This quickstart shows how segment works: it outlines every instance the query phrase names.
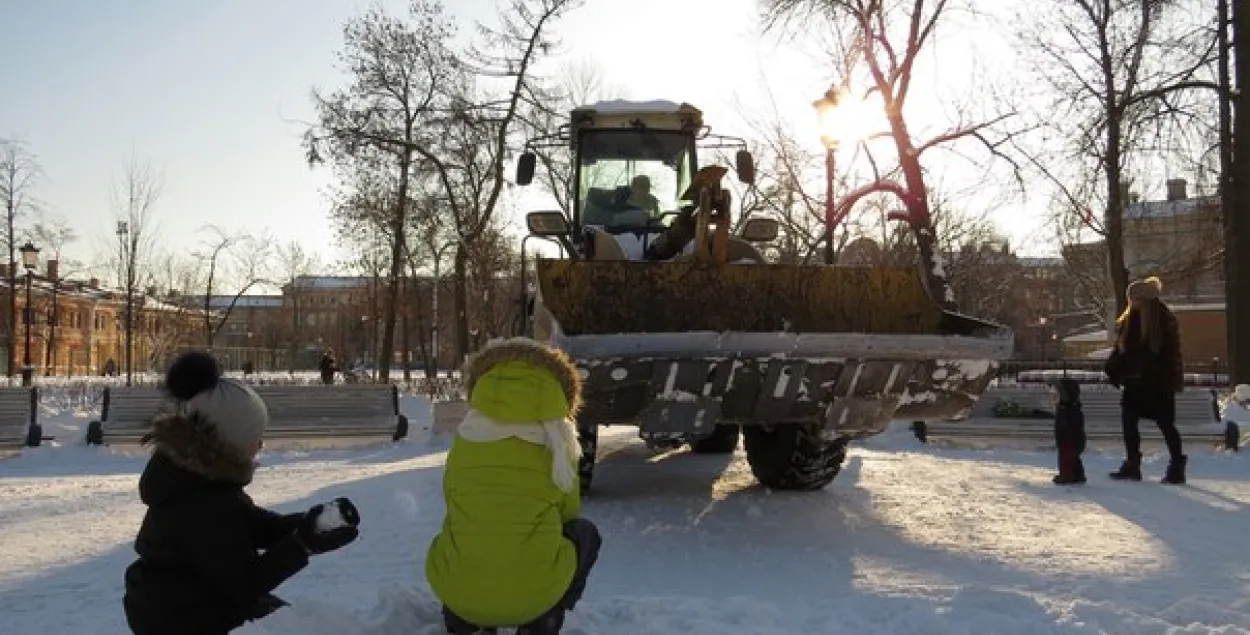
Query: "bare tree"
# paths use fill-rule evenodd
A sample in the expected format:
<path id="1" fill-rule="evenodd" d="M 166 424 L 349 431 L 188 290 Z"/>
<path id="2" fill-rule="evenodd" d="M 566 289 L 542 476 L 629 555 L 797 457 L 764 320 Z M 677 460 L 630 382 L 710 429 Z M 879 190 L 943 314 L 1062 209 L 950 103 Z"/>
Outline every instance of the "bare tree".
<path id="1" fill-rule="evenodd" d="M 13 377 L 16 368 L 17 280 L 17 244 L 22 221 L 37 209 L 37 202 L 33 194 L 34 187 L 43 174 L 37 159 L 20 141 L 0 139 L 0 204 L 4 211 L 4 226 L 0 233 L 0 238 L 6 247 L 8 256 L 8 266 L 6 273 L 8 287 L 7 326 L 6 344 L 7 348 L 7 377 Z"/>
<path id="2" fill-rule="evenodd" d="M 145 325 L 141 332 L 149 352 L 148 361 L 150 366 L 157 367 L 182 347 L 189 344 L 196 339 L 201 321 L 196 298 L 188 294 L 200 288 L 202 284 L 201 263 L 179 251 L 167 251 L 153 256 L 149 271 L 150 286 L 157 291 L 154 297 L 144 298 Z"/>
<path id="3" fill-rule="evenodd" d="M 416 155 L 432 143 L 423 127 L 433 117 L 448 113 L 447 91 L 459 85 L 459 64 L 449 45 L 455 30 L 437 0 L 412 0 L 407 21 L 389 15 L 379 7 L 370 8 L 362 17 L 351 19 L 344 28 L 344 49 L 339 56 L 342 68 L 352 76 L 348 87 L 325 96 L 313 92 L 320 122 L 305 135 L 311 163 L 319 162 L 325 147 L 338 164 L 361 160 L 364 155 L 391 174 L 393 190 L 388 199 L 386 222 L 391 246 L 387 278 L 387 293 L 381 350 L 392 351 L 401 274 L 403 270 L 410 185 Z M 380 379 L 389 380 L 390 363 L 382 365 Z"/>
<path id="4" fill-rule="evenodd" d="M 321 269 L 320 261 L 315 254 L 309 254 L 297 240 L 291 240 L 277 248 L 275 264 L 290 303 L 290 318 L 288 371 L 294 372 L 296 360 L 299 352 L 303 329 L 301 310 L 301 303 L 303 290 L 298 283 L 301 276 L 309 275 Z"/>
<path id="5" fill-rule="evenodd" d="M 572 109 L 599 101 L 624 98 L 627 91 L 623 86 L 606 82 L 601 68 L 589 60 L 582 59 L 563 64 L 543 99 L 528 103 L 523 121 L 527 133 L 533 136 L 549 133 L 567 121 Z M 560 210 L 571 220 L 572 214 L 571 186 L 574 172 L 572 148 L 567 144 L 535 148 L 535 154 L 544 167 L 539 172 L 543 187 L 555 200 Z"/>
<path id="6" fill-rule="evenodd" d="M 152 214 L 162 190 L 161 179 L 153 173 L 150 167 L 131 156 L 122 176 L 115 186 L 113 200 L 117 239 L 115 256 L 119 273 L 119 284 L 125 293 L 124 325 L 126 385 L 131 385 L 133 378 L 133 343 L 135 327 L 136 294 L 142 291 L 144 283 L 150 275 L 149 269 L 154 255 L 156 229 Z"/>
<path id="7" fill-rule="evenodd" d="M 202 312 L 204 342 L 207 347 L 212 348 L 216 337 L 228 321 L 240 298 L 257 286 L 268 282 L 269 251 L 263 247 L 271 241 L 265 238 L 256 238 L 246 234 L 229 232 L 217 225 L 206 225 L 200 229 L 209 235 L 204 242 L 204 248 L 194 253 L 204 271 L 203 286 Z M 216 306 L 215 299 L 222 288 L 233 289 L 229 302 L 223 307 Z"/>
<path id="8" fill-rule="evenodd" d="M 456 234 L 458 246 L 453 256 L 453 300 L 456 323 L 456 359 L 463 358 L 470 351 L 469 302 L 470 263 L 475 243 L 489 235 L 505 184 L 510 144 L 524 120 L 524 116 L 535 104 L 550 103 L 551 95 L 534 74 L 533 67 L 553 46 L 548 34 L 557 19 L 580 4 L 580 0 L 511 0 L 501 14 L 499 27 L 479 26 L 482 41 L 469 52 L 467 63 L 477 75 L 511 83 L 506 93 L 497 99 L 484 94 L 472 85 L 461 100 L 465 107 L 439 129 L 440 145 L 436 151 L 421 147 L 416 149 L 433 169 L 442 188 Z"/>
<path id="9" fill-rule="evenodd" d="M 1226 144 L 1221 205 L 1223 210 L 1224 231 L 1228 351 L 1230 355 L 1230 379 L 1233 384 L 1250 383 L 1250 220 L 1242 212 L 1250 198 L 1250 106 L 1244 92 L 1250 84 L 1250 46 L 1244 38 L 1250 13 L 1243 2 L 1235 1 L 1231 3 L 1231 14 L 1227 25 L 1221 21 L 1219 41 L 1224 42 L 1230 39 L 1234 42 L 1233 59 L 1223 58 L 1220 64 L 1220 75 L 1227 88 L 1236 87 L 1224 96 L 1232 102 L 1224 105 L 1223 128 L 1227 136 L 1223 135 Z M 1220 6 L 1221 19 L 1225 16 L 1225 6 Z"/>
<path id="10" fill-rule="evenodd" d="M 1124 2 L 1108 0 L 1049 0 L 1033 5 L 1037 14 L 1021 20 L 1033 29 L 1022 35 L 1023 45 L 1032 57 L 1032 73 L 1047 96 L 1037 121 L 1043 132 L 1036 146 L 1026 151 L 1035 170 L 1055 188 L 1061 231 L 1070 245 L 1089 229 L 1105 240 L 1108 278 L 1116 312 L 1123 311 L 1129 275 L 1124 256 L 1124 214 L 1134 173 L 1142 181 L 1154 161 L 1173 162 L 1182 157 L 1214 156 L 1210 142 L 1216 119 L 1212 111 L 1219 86 L 1212 74 L 1217 53 L 1215 32 L 1210 28 L 1206 3 L 1196 0 Z"/>
<path id="11" fill-rule="evenodd" d="M 1001 153 L 1002 140 L 990 138 L 991 129 L 1011 115 L 992 116 L 975 123 L 959 122 L 947 132 L 925 140 L 914 139 L 904 115 L 912 84 L 916 61 L 934 40 L 936 30 L 950 7 L 950 0 L 891 2 L 880 0 L 765 0 L 770 26 L 802 24 L 805 29 L 816 23 L 833 27 L 835 64 L 842 72 L 841 86 L 832 92 L 856 99 L 861 97 L 851 90 L 859 76 L 871 87 L 868 92 L 880 96 L 890 139 L 893 143 L 901 184 L 884 176 L 848 192 L 839 202 L 836 216 L 843 217 L 862 197 L 883 193 L 893 195 L 904 208 L 890 214 L 890 219 L 904 222 L 914 235 L 925 280 L 932 298 L 950 310 L 958 306 L 938 247 L 923 163 L 926 154 L 961 140 L 975 142 L 993 158 L 1008 158 Z"/>
<path id="12" fill-rule="evenodd" d="M 444 289 L 443 274 L 448 263 L 448 255 L 459 248 L 459 241 L 449 216 L 443 209 L 444 204 L 437 193 L 441 191 L 441 186 L 434 184 L 424 184 L 427 191 L 414 207 L 417 211 L 412 217 L 411 233 L 418 238 L 410 244 L 407 256 L 410 278 L 415 282 L 409 289 L 413 295 L 408 302 L 415 312 L 415 321 L 417 348 L 422 357 L 426 376 L 431 379 L 437 377 L 441 350 L 440 335 L 443 331 L 443 321 L 440 309 L 440 297 Z M 416 282 L 426 275 L 430 278 L 428 305 L 425 298 L 421 295 L 424 290 Z"/>
<path id="13" fill-rule="evenodd" d="M 45 216 L 33 225 L 30 232 L 33 240 L 43 247 L 57 263 L 56 270 L 47 272 L 48 281 L 52 286 L 52 299 L 48 321 L 48 333 L 44 364 L 46 376 L 51 376 L 58 362 L 56 352 L 56 337 L 61 319 L 59 301 L 61 281 L 85 269 L 81 263 L 67 261 L 62 257 L 65 245 L 76 240 L 78 236 L 65 218 L 60 216 Z"/>

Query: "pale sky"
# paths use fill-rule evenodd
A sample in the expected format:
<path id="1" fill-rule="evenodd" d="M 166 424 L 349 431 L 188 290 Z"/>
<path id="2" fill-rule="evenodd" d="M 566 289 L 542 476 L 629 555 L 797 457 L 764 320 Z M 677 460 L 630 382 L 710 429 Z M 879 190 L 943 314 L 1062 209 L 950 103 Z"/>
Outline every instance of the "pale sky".
<path id="1" fill-rule="evenodd" d="M 0 0 L 0 60 L 0 136 L 21 138 L 35 152 L 46 173 L 35 194 L 50 212 L 68 218 L 81 238 L 67 249 L 69 257 L 91 261 L 113 228 L 110 190 L 131 150 L 164 173 L 164 192 L 155 211 L 163 248 L 191 250 L 197 245 L 196 228 L 211 222 L 232 230 L 269 231 L 283 240 L 296 239 L 331 262 L 339 258 L 321 189 L 329 180 L 328 168 L 309 169 L 299 142 L 303 126 L 290 120 L 311 120 L 310 87 L 332 87 L 339 79 L 334 67 L 343 22 L 369 5 L 365 0 L 129 0 L 123 3 L 88 0 Z M 767 91 L 816 150 L 820 133 L 810 104 L 833 80 L 832 69 L 811 51 L 759 35 L 756 0 L 590 0 L 557 25 L 564 57 L 591 61 L 602 68 L 607 83 L 629 87 L 628 98 L 686 101 L 701 107 L 714 130 L 728 134 L 750 134 L 738 117 L 739 103 L 762 115 Z M 914 130 L 941 130 L 943 101 L 967 97 L 978 89 L 966 69 L 973 57 L 1010 65 L 1009 47 L 989 30 L 956 25 L 944 32 L 926 83 L 918 79 L 913 98 Z M 1009 237 L 1028 237 L 1039 228 L 1038 203 L 997 212 L 996 218 Z M 494 0 L 445 0 L 470 34 L 472 19 L 492 19 Z M 381 4 L 402 11 L 405 1 L 391 0 Z M 519 204 L 522 209 L 537 203 L 529 194 Z"/>

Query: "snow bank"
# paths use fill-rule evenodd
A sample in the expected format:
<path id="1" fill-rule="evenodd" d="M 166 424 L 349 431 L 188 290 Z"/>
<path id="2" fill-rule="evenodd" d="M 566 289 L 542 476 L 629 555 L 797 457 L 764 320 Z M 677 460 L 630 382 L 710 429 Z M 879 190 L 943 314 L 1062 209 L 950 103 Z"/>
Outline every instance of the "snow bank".
<path id="1" fill-rule="evenodd" d="M 878 437 L 854 444 L 845 470 L 826 491 L 805 493 L 768 492 L 755 484 L 743 457 L 648 451 L 629 428 L 603 431 L 594 492 L 584 501 L 584 514 L 600 526 L 605 544 L 583 603 L 569 616 L 565 635 L 790 635 L 794 633 L 877 635 L 958 633 L 1048 635 L 1250 635 L 1250 605 L 1246 601 L 1245 516 L 1250 506 L 1250 459 L 1190 443 L 1190 485 L 1170 488 L 1157 484 L 1167 459 L 1159 447 L 1148 445 L 1144 483 L 1114 483 L 1102 477 L 1121 461 L 1121 448 L 1091 449 L 1085 459 L 1091 482 L 1083 487 L 1053 487 L 1054 453 L 921 447 L 899 423 Z M 350 497 L 361 513 L 361 539 L 339 551 L 319 557 L 275 592 L 293 605 L 235 631 L 236 635 L 442 635 L 440 611 L 423 578 L 424 552 L 443 521 L 442 474 L 447 439 L 425 438 L 346 451 L 266 452 L 249 492 L 260 504 L 291 513 L 339 496 Z M 0 463 L 0 600 L 4 635 L 125 635 L 121 574 L 134 557 L 132 543 L 144 510 L 134 490 L 144 457 L 100 448 L 49 446 Z"/>

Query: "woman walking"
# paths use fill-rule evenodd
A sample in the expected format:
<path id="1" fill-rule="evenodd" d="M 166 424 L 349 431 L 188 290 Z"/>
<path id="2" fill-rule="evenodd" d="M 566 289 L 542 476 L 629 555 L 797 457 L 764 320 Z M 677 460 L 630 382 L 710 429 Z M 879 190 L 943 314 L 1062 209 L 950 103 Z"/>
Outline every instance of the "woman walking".
<path id="1" fill-rule="evenodd" d="M 1117 319 L 1117 342 L 1107 365 L 1107 372 L 1112 384 L 1123 387 L 1121 399 L 1123 437 L 1126 450 L 1126 458 L 1119 470 L 1109 475 L 1113 480 L 1142 480 L 1139 422 L 1141 418 L 1153 419 L 1162 433 L 1171 459 L 1162 482 L 1166 484 L 1184 484 L 1187 458 L 1183 453 L 1181 438 L 1176 426 L 1176 396 L 1183 388 L 1183 371 L 1178 324 L 1174 315 L 1159 297 L 1162 285 L 1157 277 L 1132 282 L 1127 289 L 1128 309 Z"/>

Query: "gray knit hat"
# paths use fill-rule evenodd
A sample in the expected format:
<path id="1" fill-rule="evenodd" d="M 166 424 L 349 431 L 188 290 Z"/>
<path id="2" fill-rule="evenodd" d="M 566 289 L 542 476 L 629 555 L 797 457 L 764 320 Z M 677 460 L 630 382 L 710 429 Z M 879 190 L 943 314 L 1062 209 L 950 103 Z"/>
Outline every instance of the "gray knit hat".
<path id="1" fill-rule="evenodd" d="M 203 351 L 192 351 L 181 354 L 172 364 L 166 374 L 165 390 L 177 403 L 179 415 L 196 417 L 213 428 L 219 442 L 241 453 L 248 453 L 257 448 L 263 438 L 269 419 L 265 403 L 248 385 L 235 379 L 222 377 L 220 367 L 212 356 Z"/>

